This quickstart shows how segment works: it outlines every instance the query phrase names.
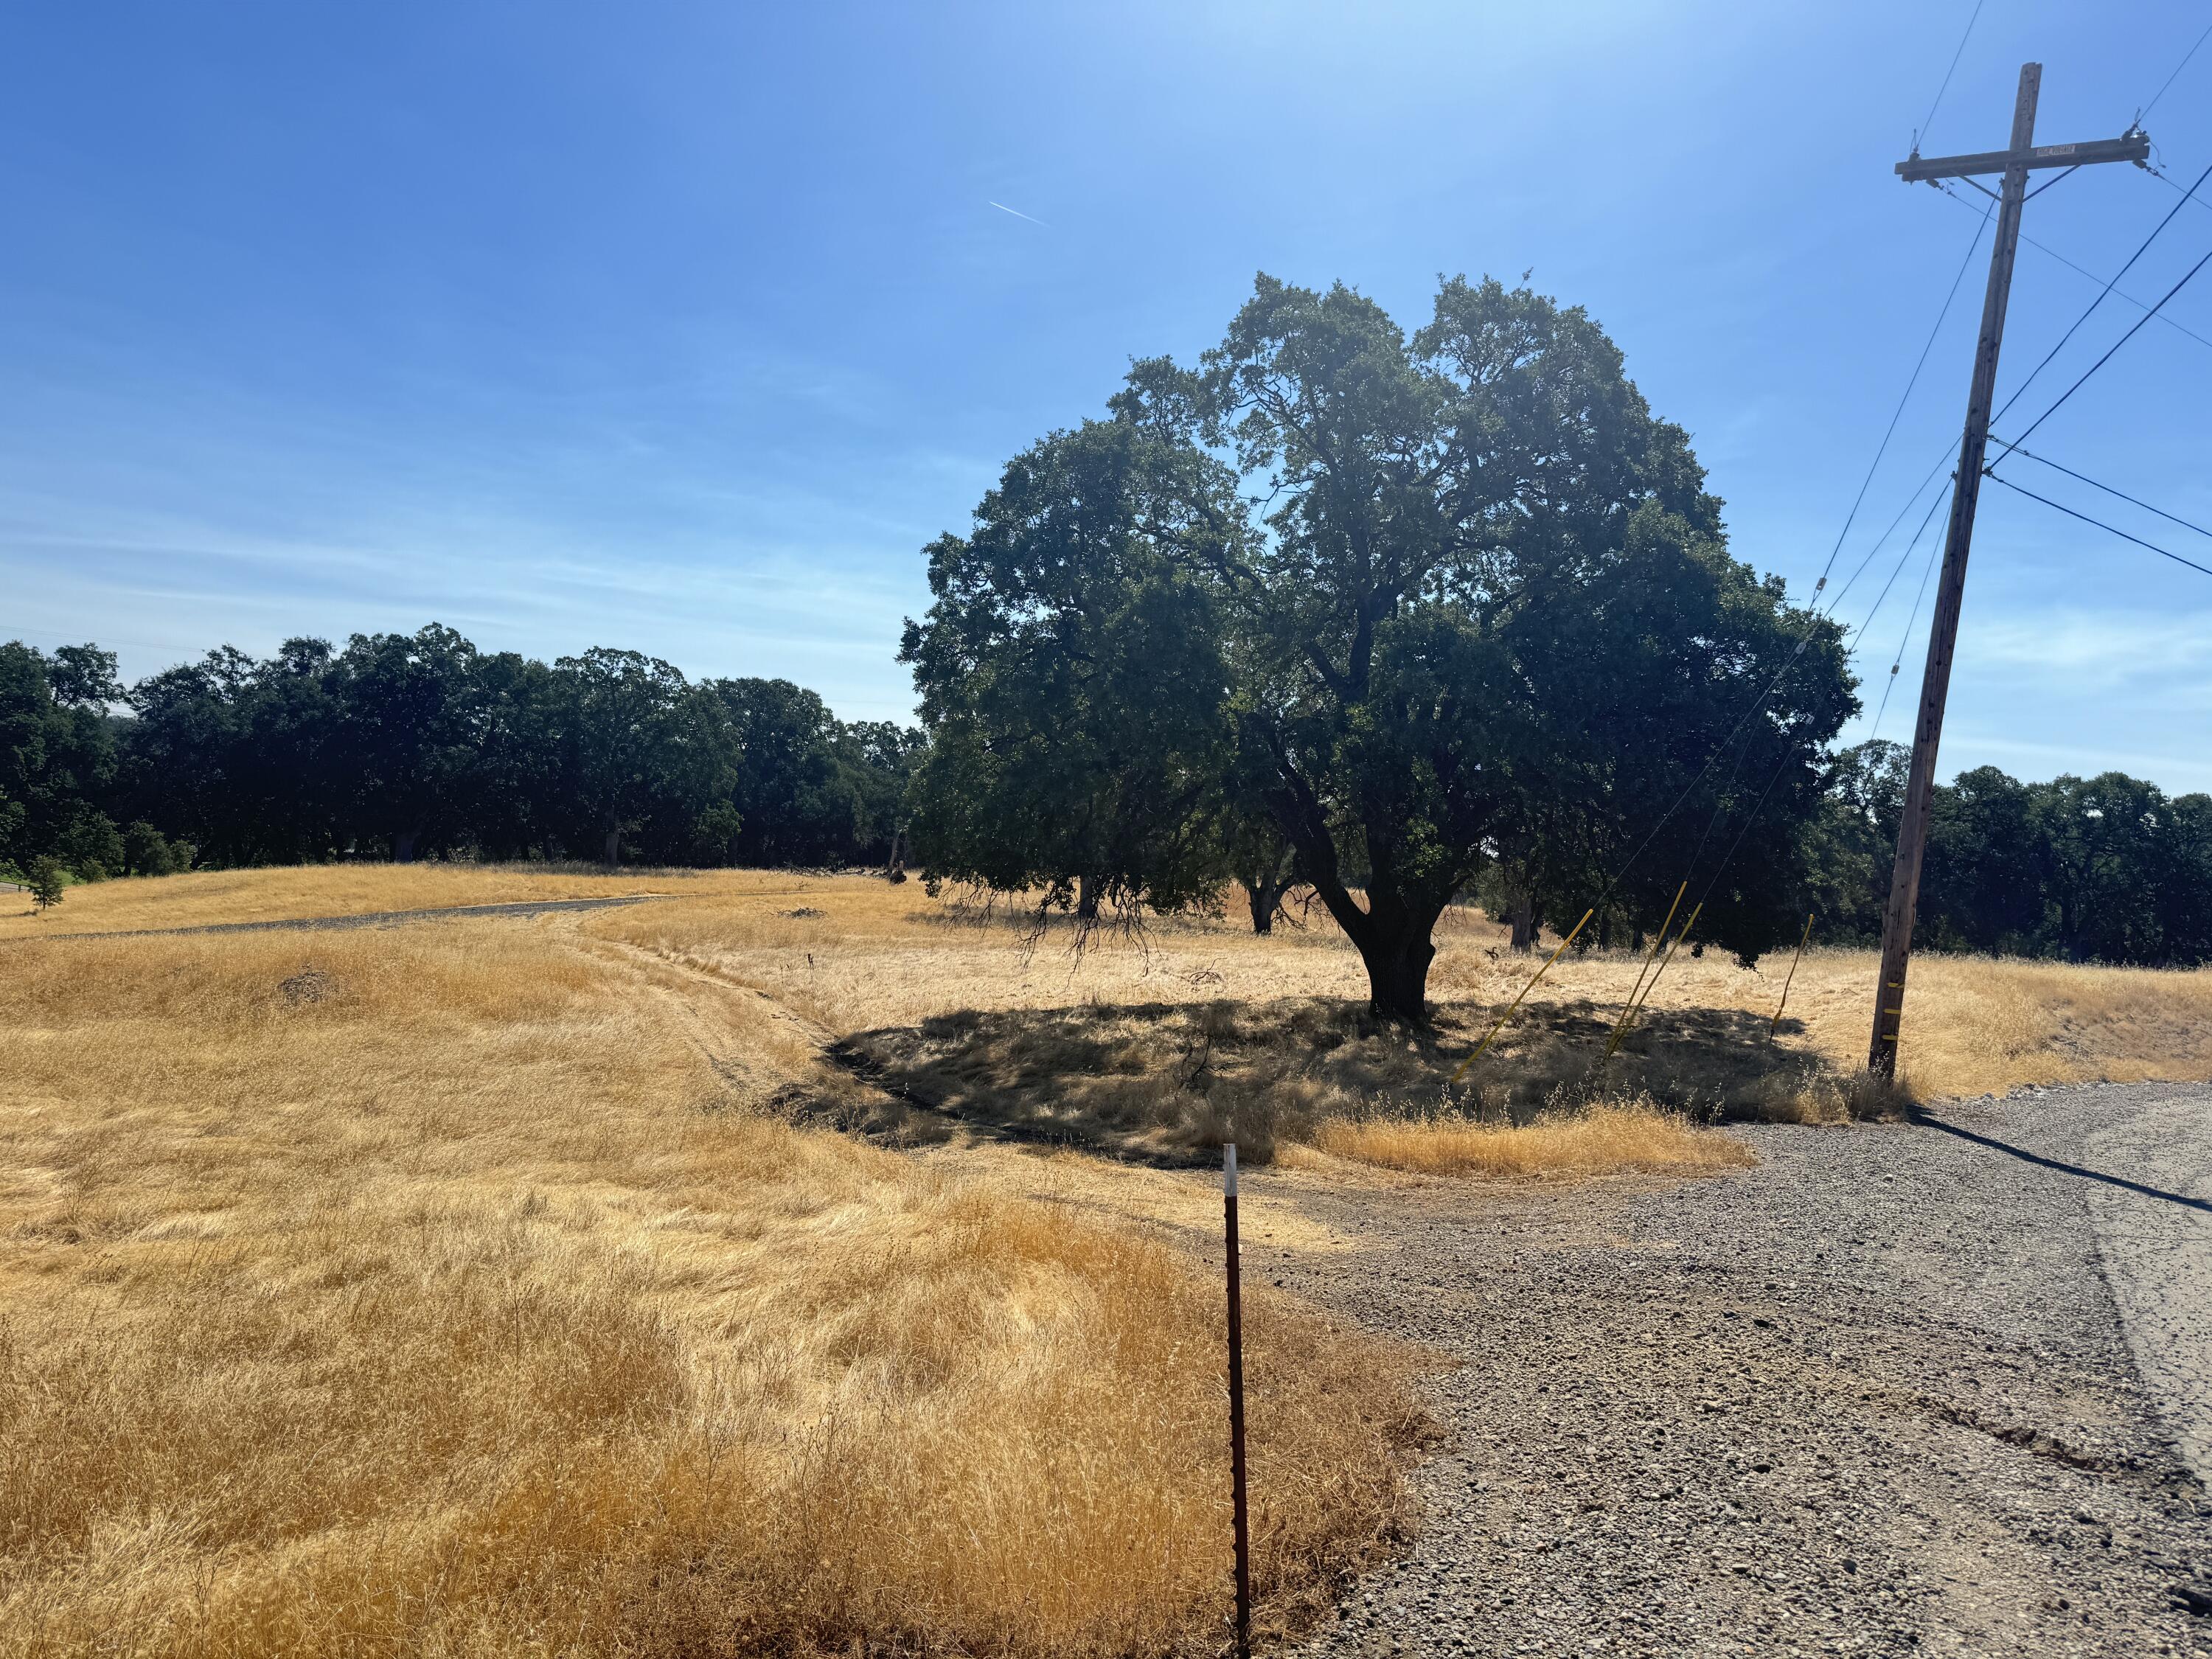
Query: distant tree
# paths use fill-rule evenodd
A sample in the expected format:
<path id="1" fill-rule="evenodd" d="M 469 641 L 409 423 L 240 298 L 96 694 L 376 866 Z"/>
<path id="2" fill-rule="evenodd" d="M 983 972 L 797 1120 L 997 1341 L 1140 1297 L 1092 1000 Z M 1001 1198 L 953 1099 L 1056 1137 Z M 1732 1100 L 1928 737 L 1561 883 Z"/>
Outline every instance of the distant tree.
<path id="1" fill-rule="evenodd" d="M 201 660 L 149 677 L 130 689 L 133 718 L 124 732 L 126 812 L 193 842 L 216 863 L 226 865 L 313 861 L 338 856 L 354 838 L 350 812 L 355 772 L 342 740 L 331 646 L 319 639 L 286 640 L 273 657 L 259 661 L 228 646 L 207 653 Z"/>
<path id="2" fill-rule="evenodd" d="M 124 870 L 126 854 L 123 836 L 106 815 L 87 806 L 75 816 L 56 840 L 55 854 L 66 867 L 81 880 L 89 882 L 101 881 Z"/>
<path id="3" fill-rule="evenodd" d="M 845 724 L 838 733 L 837 750 L 840 763 L 848 779 L 854 802 L 858 838 L 849 854 L 850 862 L 891 866 L 902 860 L 910 789 L 927 751 L 927 737 L 920 728 L 887 721 L 862 721 Z"/>
<path id="4" fill-rule="evenodd" d="M 2050 921 L 2045 896 L 2052 871 L 2051 849 L 2037 821 L 2036 793 L 1991 766 L 1961 773 L 1950 786 L 1938 787 L 1931 799 L 1929 832 L 1916 913 L 1915 943 L 1926 947 L 2027 954 L 2040 948 Z M 1882 899 L 1887 901 L 1894 846 L 1893 819 L 1889 841 L 1878 864 Z"/>
<path id="5" fill-rule="evenodd" d="M 66 884 L 65 872 L 59 860 L 50 855 L 41 855 L 31 860 L 26 873 L 26 884 L 37 909 L 42 912 L 62 901 Z"/>
<path id="6" fill-rule="evenodd" d="M 561 742 L 561 806 L 580 844 L 596 845 L 605 864 L 619 864 L 626 842 L 650 854 L 678 859 L 698 845 L 702 816 L 728 805 L 738 757 L 736 739 L 721 702 L 704 688 L 693 688 L 673 665 L 633 652 L 594 648 L 577 657 L 557 659 L 549 699 Z"/>
<path id="7" fill-rule="evenodd" d="M 1815 937 L 1832 944 L 1869 944 L 1879 940 L 1889 890 L 1893 858 L 1905 787 L 1909 751 L 1900 744 L 1876 739 L 1839 750 L 1829 762 L 1827 796 L 1819 813 L 1804 827 L 1801 845 L 1806 875 L 1803 908 L 1816 914 Z"/>
<path id="8" fill-rule="evenodd" d="M 562 791 L 562 757 L 555 672 L 544 664 L 509 652 L 477 657 L 476 680 L 480 702 L 471 794 L 470 841 L 486 856 L 513 859 L 543 854 L 562 840 L 569 815 Z"/>
<path id="9" fill-rule="evenodd" d="M 2164 862 L 2166 884 L 2163 899 L 2166 960 L 2176 965 L 2196 965 L 2212 961 L 2212 795 L 2193 792 L 2171 799 L 2166 817 L 2172 849 Z"/>
<path id="10" fill-rule="evenodd" d="M 27 870 L 33 859 L 50 854 L 96 866 L 112 827 L 100 808 L 114 786 L 117 754 L 105 704 L 114 690 L 114 657 L 89 646 L 60 647 L 51 658 L 20 641 L 0 645 L 0 862 Z"/>
<path id="11" fill-rule="evenodd" d="M 149 822 L 141 819 L 131 822 L 122 833 L 124 852 L 122 866 L 125 873 L 138 877 L 159 877 L 180 872 L 191 869 L 196 850 L 187 842 L 173 842 Z"/>
<path id="12" fill-rule="evenodd" d="M 1224 813 L 1222 832 L 1225 865 L 1244 893 L 1251 925 L 1255 934 L 1268 935 L 1286 897 L 1297 884 L 1296 850 L 1273 817 L 1263 811 L 1241 811 L 1232 806 Z"/>
<path id="13" fill-rule="evenodd" d="M 2066 775 L 2037 789 L 2033 808 L 2048 858 L 2046 896 L 2056 927 L 2057 951 L 2073 959 L 2118 963 L 2167 963 L 2165 912 L 2176 862 L 2172 808 L 2156 786 L 2118 772 L 2085 780 Z"/>
<path id="14" fill-rule="evenodd" d="M 332 738 L 345 755 L 351 795 L 347 820 L 355 839 L 388 848 L 396 861 L 409 862 L 423 850 L 447 850 L 469 842 L 477 817 L 489 714 L 476 647 L 453 629 L 433 623 L 413 635 L 354 635 L 331 666 L 337 726 Z"/>

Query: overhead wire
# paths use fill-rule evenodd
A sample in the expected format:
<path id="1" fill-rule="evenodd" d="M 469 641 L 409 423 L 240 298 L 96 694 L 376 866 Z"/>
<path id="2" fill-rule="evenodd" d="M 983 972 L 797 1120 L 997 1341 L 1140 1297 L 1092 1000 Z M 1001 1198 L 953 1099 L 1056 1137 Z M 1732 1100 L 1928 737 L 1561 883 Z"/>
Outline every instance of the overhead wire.
<path id="1" fill-rule="evenodd" d="M 1923 577 L 1892 664 L 1876 715 L 1869 733 L 1869 742 L 1878 738 L 1888 700 L 1896 685 L 1903 656 L 1910 642 L 1927 589 L 1942 546 L 1941 540 L 1930 544 L 1929 554 L 1923 563 Z"/>
<path id="2" fill-rule="evenodd" d="M 2209 25 L 2188 49 L 2150 100 L 2136 116 L 2137 124 L 2153 110 L 2184 70 L 2209 40 L 2212 40 L 2212 25 Z"/>
<path id="3" fill-rule="evenodd" d="M 1948 492 L 1940 492 L 1931 502 L 1921 524 L 1899 555 L 1898 561 L 1866 617 L 1852 632 L 1850 638 L 1858 637 L 1869 630 L 1885 602 L 1888 593 L 1934 519 L 1937 509 L 1946 501 Z"/>
<path id="4" fill-rule="evenodd" d="M 1713 869 L 1713 872 L 1700 894 L 1692 915 L 1698 914 L 1711 896 L 1739 850 L 1754 826 L 1765 802 L 1796 756 L 1794 750 L 1786 747 L 1761 790 L 1753 801 L 1734 841 Z M 1846 642 L 1865 633 L 1878 612 L 1889 588 L 1887 583 L 1864 618 L 1845 635 Z M 1907 556 L 1933 519 L 1936 502 L 1931 504 L 1929 513 L 1906 549 Z M 1939 493 L 1937 504 L 1944 498 Z"/>
<path id="5" fill-rule="evenodd" d="M 2081 164 L 2078 163 L 2070 167 L 2023 195 L 2023 206 L 2026 202 L 2033 200 L 2050 188 L 2080 171 Z"/>
<path id="6" fill-rule="evenodd" d="M 2145 164 L 2145 171 L 2154 179 L 2182 194 L 2185 199 L 2212 211 L 2212 202 L 2196 193 L 2195 188 L 2185 189 L 2171 178 L 2160 167 Z"/>
<path id="7" fill-rule="evenodd" d="M 2181 209 L 2178 202 L 2151 231 L 2096 296 L 2009 397 L 1992 418 L 1992 424 L 2003 416 L 2117 288 L 2118 283 L 2158 239 Z M 2208 167 L 2191 191 L 2203 185 L 2207 178 L 2212 178 L 2212 165 Z M 2148 314 L 2154 314 L 2165 301 L 2161 300 Z"/>
<path id="8" fill-rule="evenodd" d="M 1997 440 L 2005 445 L 2008 453 L 2023 441 L 2062 406 L 2168 302 L 2212 260 L 2212 248 L 2208 250 L 2154 307 L 2116 342 L 2014 440 Z M 2018 392 L 2006 404 L 2008 409 L 2018 398 Z"/>
<path id="9" fill-rule="evenodd" d="M 1988 477 L 2015 492 L 2172 561 L 2212 577 L 2212 567 L 2202 564 L 2029 489 L 1996 472 L 1989 472 Z"/>
<path id="10" fill-rule="evenodd" d="M 1917 154 L 1920 142 L 1930 127 L 1957 68 L 1985 0 L 1977 0 L 1957 46 L 1926 117 L 1913 137 L 1913 149 Z"/>
<path id="11" fill-rule="evenodd" d="M 2029 452 L 2015 445 L 2009 452 L 2060 472 L 2176 525 L 2212 538 L 2212 530 L 2148 503 L 2135 496 L 2034 453 Z"/>
<path id="12" fill-rule="evenodd" d="M 2088 280 L 2103 287 L 2106 279 L 2098 277 L 2086 267 L 2022 231 L 2020 234 L 2020 240 Z M 2212 338 L 2197 332 L 2174 318 L 2160 313 L 2160 321 L 2211 349 Z M 1948 187 L 1948 180 L 1938 185 L 1945 196 L 1969 211 L 1982 211 Z M 2115 296 L 2143 311 L 2149 310 L 2149 304 L 2116 287 L 2112 291 Z"/>
<path id="13" fill-rule="evenodd" d="M 1604 885 L 1599 902 L 1603 904 L 1706 777 L 1800 658 L 1811 640 L 1813 628 L 1821 617 L 1817 598 L 1824 589 L 1857 514 L 1940 332 L 1990 220 L 1985 213 L 1966 252 L 1883 435 L 1814 589 L 1815 602 L 1808 615 L 1806 626 L 1790 655 L 1747 707 L 1699 769 Z M 1869 560 L 1904 517 L 1901 512 L 1866 556 Z M 1850 580 L 1854 583 L 1868 561 L 1863 559 Z M 1849 581 L 1833 598 L 1838 603 L 1851 585 Z M 1911 499 L 1915 501 L 1929 480 L 1923 479 Z M 1707 836 L 1713 826 L 1709 821 Z"/>
<path id="14" fill-rule="evenodd" d="M 2097 296 L 2045 356 L 2014 391 L 1998 412 L 1999 417 L 2014 404 L 2109 295 L 2116 290 L 2118 282 L 2149 247 L 2172 220 L 2177 215 L 2182 204 L 2178 202 L 2111 280 L 2105 282 Z M 2154 305 L 2148 307 L 2144 315 L 2081 377 L 2044 410 L 2022 434 L 2023 440 L 2069 398 L 2075 391 L 2078 391 L 2081 384 L 2100 369 L 2129 339 L 2141 329 L 2144 323 L 2148 322 L 2152 317 L 2160 315 L 2166 301 L 2199 272 L 2204 264 L 2212 260 L 2212 252 L 2209 252 L 2202 259 Z M 1711 895 L 1744 840 L 1747 837 L 1766 801 L 1793 756 L 1786 750 L 1754 800 L 1744 821 L 1728 851 L 1715 867 L 1697 906 L 1692 908 L 1692 922 L 1693 923 L 1706 901 Z M 2028 496 L 2197 570 L 2212 574 L 2212 568 L 2201 565 L 2034 493 L 1998 475 L 1990 467 L 1984 466 L 1985 474 L 2019 493 Z M 1909 499 L 1906 505 L 1889 529 L 1875 542 L 1850 579 L 1829 601 L 1826 615 L 1832 616 L 1842 599 L 1937 472 L 1958 447 L 1957 441 L 1954 441 L 1926 479 L 1916 489 Z M 1900 555 L 1899 563 L 1876 599 L 1867 617 L 1851 633 L 1846 636 L 1846 641 L 1862 635 L 1868 627 L 1871 624 L 1875 616 L 1878 613 L 1904 564 L 1909 559 L 1911 549 L 1916 546 L 1933 518 L 1936 506 L 1944 498 L 1939 492 L 1936 501 L 1931 504 L 1920 528 L 1908 543 L 1904 554 Z M 1978 0 L 1973 13 L 1970 15 L 1966 31 L 1962 33 L 1959 47 L 1954 51 L 1954 58 L 1932 104 L 1926 121 L 1920 132 L 1914 134 L 1914 151 L 1917 154 L 1920 138 L 1931 124 L 1946 91 L 1981 9 L 1981 0 Z M 1810 626 L 1799 642 L 1797 650 L 1763 690 L 1737 725 L 1723 742 L 1723 749 L 1728 747 L 1747 723 L 1752 714 L 1755 713 L 1757 708 L 1764 703 L 1784 674 L 1794 667 L 1810 637 Z M 1668 813 L 1656 825 L 1615 878 L 1607 884 L 1606 892 L 1609 895 L 1622 876 L 1624 877 L 1635 860 L 1647 847 L 1674 811 L 1679 810 L 1681 801 L 1686 799 L 1690 790 L 1693 790 L 1710 771 L 1712 765 L 1718 759 L 1718 750 L 1681 797 L 1679 798 L 1674 807 L 1670 807 Z M 1934 567 L 1933 549 L 1930 557 L 1924 567 L 1919 591 L 1917 594 L 1912 609 L 1907 618 L 1905 632 L 1898 648 L 1897 659 L 1893 661 L 1892 677 L 1893 684 L 1895 676 L 1895 663 L 1900 661 L 1906 643 L 1907 644 Z M 1825 567 L 1820 582 L 1816 584 L 1815 593 L 1826 586 L 1827 574 L 1832 569 L 1850 523 L 1855 518 L 1860 501 L 1863 501 L 1867 488 L 1867 483 L 1870 483 L 1874 468 L 1870 467 L 1867 483 L 1862 484 L 1859 499 L 1856 500 L 1850 515 L 1848 515 L 1844 527 L 1844 531 L 1840 534 L 1835 548 L 1832 550 L 1827 566 Z M 2205 36 L 2200 37 L 2167 78 L 2152 100 L 2154 106 L 2172 82 L 2173 80 L 2207 38 L 2212 38 L 2212 28 L 2208 28 Z M 2193 185 L 2181 191 L 2183 201 L 2198 200 L 2200 205 L 2212 207 L 2212 204 L 2203 202 L 2196 193 L 2203 185 L 2207 178 L 2212 178 L 2212 167 L 2207 168 Z M 1697 857 L 1699 855 L 1724 805 L 1717 805 L 1714 818 L 1708 822 L 1705 836 L 1701 836 L 1697 854 L 1692 856 L 1692 868 L 1694 868 Z M 2038 195 L 2079 168 L 2073 167 L 2041 185 L 2029 194 Z M 1886 688 L 1881 708 L 1875 721 L 1877 731 L 1888 699 L 1888 689 Z M 1977 228 L 1975 241 L 1973 246 L 1978 246 L 1982 228 L 1986 227 L 1990 209 L 1984 209 L 1983 225 Z M 2074 263 L 2065 258 L 2045 247 L 2042 251 L 2070 265 Z M 2212 342 L 2204 342 L 2203 337 L 2184 327 L 2182 331 L 2202 343 L 2212 344 Z M 1994 202 L 2001 198 L 1978 185 L 1975 185 Z M 2172 185 L 2173 182 L 2154 169 L 2153 174 Z M 2006 447 L 2008 455 L 2018 448 L 2018 440 Z M 1922 362 L 1924 362 L 1929 347 L 1932 347 L 1932 335 L 1928 347 L 1923 347 Z M 1953 195 L 1954 199 L 1964 200 L 1949 190 L 1948 185 L 1943 186 L 1946 194 Z M 2142 302 L 2133 300 L 2131 296 L 2122 295 L 2141 309 Z M 1889 432 L 1893 432 L 1898 416 L 1893 416 Z M 2185 520 L 2176 520 L 2191 529 L 2200 529 L 2200 526 L 2187 524 Z M 1682 935 L 1686 937 L 1692 923 L 1685 923 Z M 1959 278 L 1954 277 L 1952 293 L 1955 295 Z M 1886 433 L 1882 447 L 1886 450 L 1889 434 Z M 1917 381 L 1919 370 L 1916 364 L 1913 380 Z M 1945 310 L 1948 313 L 1950 299 L 1947 296 Z M 1881 452 L 1877 452 L 1875 465 L 1878 467 Z M 1814 615 L 1820 614 L 1818 604 L 1814 606 Z M 1903 400 L 1900 400 L 1899 414 L 1901 415 Z M 1907 397 L 1911 390 L 1911 383 L 1908 384 Z M 1968 258 L 1971 260 L 1972 247 L 1969 249 Z M 2146 106 L 2143 113 L 2148 113 L 2149 106 Z M 2032 245 L 2041 247 L 2039 243 L 2033 243 L 2031 238 Z M 2123 495 L 2116 490 L 2110 491 L 2115 495 Z M 2100 488 L 2110 489 L 2108 486 L 2096 486 Z M 2081 481 L 2094 483 L 2085 477 Z M 2081 270 L 2078 265 L 2072 266 L 2078 270 Z M 1963 276 L 1964 266 L 1961 267 L 1960 276 Z M 2181 188 L 2179 185 L 2172 185 L 2178 191 Z M 2090 273 L 2083 271 L 2084 276 L 2090 276 Z M 1738 764 L 1741 763 L 1741 756 L 1738 757 Z M 1941 317 L 1939 316 L 1938 326 L 1940 329 Z M 2147 504 L 2137 502 L 2137 505 L 2147 506 Z M 2163 517 L 2172 517 L 2160 513 Z M 2148 510 L 2158 512 L 2158 509 L 2149 508 Z M 2123 495 L 2123 499 L 2134 500 Z M 2030 456 L 2029 459 L 2041 459 Z M 2091 276 L 2091 280 L 2094 280 L 2094 276 Z"/>

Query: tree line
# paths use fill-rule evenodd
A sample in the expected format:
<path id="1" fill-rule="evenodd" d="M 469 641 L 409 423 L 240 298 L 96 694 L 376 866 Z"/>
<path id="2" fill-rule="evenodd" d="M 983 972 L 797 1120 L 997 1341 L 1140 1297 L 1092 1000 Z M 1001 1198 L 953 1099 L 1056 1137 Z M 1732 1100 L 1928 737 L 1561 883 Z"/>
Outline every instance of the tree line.
<path id="1" fill-rule="evenodd" d="M 483 653 L 454 630 L 434 623 L 414 634 L 354 635 L 343 647 L 296 638 L 262 659 L 227 647 L 124 687 L 112 655 L 88 644 L 45 653 L 17 642 L 0 647 L 0 859 L 21 872 L 50 857 L 82 878 L 166 872 L 189 865 L 243 866 L 356 858 L 459 857 L 827 866 L 889 860 L 921 734 L 893 723 L 840 721 L 816 694 L 781 679 L 690 679 L 671 664 L 633 652 L 599 648 L 547 665 L 512 653 Z"/>
<path id="2" fill-rule="evenodd" d="M 1705 944 L 1749 960 L 1796 937 L 1809 908 L 1823 940 L 1878 937 L 1904 778 L 1895 744 L 1834 745 L 1858 704 L 1841 624 L 1734 556 L 1686 432 L 1651 412 L 1613 343 L 1582 309 L 1493 281 L 1441 283 L 1429 321 L 1410 333 L 1352 289 L 1305 289 L 1262 276 L 1218 343 L 1190 363 L 1140 359 L 1097 417 L 1047 434 L 1011 460 L 966 528 L 926 548 L 932 605 L 900 641 L 919 696 L 921 728 L 838 721 L 815 695 L 782 680 L 690 680 L 665 661 L 605 648 L 547 664 L 479 651 L 450 629 L 290 641 L 264 661 L 226 648 L 123 688 L 96 647 L 0 654 L 0 858 L 58 857 L 83 873 L 337 857 L 537 856 L 759 865 L 898 864 L 909 849 L 927 879 L 1012 894 L 1080 922 L 1216 907 L 1237 884 L 1262 931 L 1294 888 L 1312 896 L 1360 951 L 1377 1016 L 1420 1022 L 1438 917 L 1472 896 L 1511 922 L 1517 946 L 1594 910 L 1580 945 L 1638 942 L 1686 886 Z M 1922 945 L 2130 963 L 2191 963 L 2212 958 L 2212 802 L 2116 775 L 2026 785 L 1985 768 L 1938 792 L 1918 922 Z"/>
<path id="3" fill-rule="evenodd" d="M 2154 784 L 2117 772 L 2022 783 L 1994 767 L 1980 767 L 1936 788 L 1915 928 L 1916 947 L 2128 964 L 2192 967 L 2212 960 L 2212 796 L 2199 792 L 2170 798 Z M 1805 908 L 1816 913 L 1815 938 L 1838 944 L 1879 942 L 1910 753 L 1902 744 L 1876 740 L 1844 750 L 1831 763 L 1829 805 L 1810 832 L 1814 874 Z"/>

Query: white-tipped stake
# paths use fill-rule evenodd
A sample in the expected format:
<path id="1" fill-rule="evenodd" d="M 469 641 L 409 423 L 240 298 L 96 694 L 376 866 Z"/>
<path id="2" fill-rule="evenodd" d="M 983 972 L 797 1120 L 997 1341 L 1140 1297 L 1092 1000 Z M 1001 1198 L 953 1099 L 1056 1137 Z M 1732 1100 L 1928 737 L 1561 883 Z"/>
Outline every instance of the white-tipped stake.
<path id="1" fill-rule="evenodd" d="M 1237 1196 L 1237 1148 L 1232 1140 L 1223 1145 L 1223 1176 L 1224 1195 L 1231 1197 Z"/>

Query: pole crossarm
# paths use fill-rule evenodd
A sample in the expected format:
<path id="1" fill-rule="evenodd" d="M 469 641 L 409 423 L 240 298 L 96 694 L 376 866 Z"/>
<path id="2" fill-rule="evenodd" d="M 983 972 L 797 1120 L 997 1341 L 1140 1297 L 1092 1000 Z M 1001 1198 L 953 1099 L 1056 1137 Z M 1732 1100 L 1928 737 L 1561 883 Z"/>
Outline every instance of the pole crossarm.
<path id="1" fill-rule="evenodd" d="M 2140 130 L 2133 129 L 2117 138 L 1925 159 L 1917 153 L 1895 165 L 1895 173 L 1905 182 L 1931 182 L 1944 179 L 2002 173 L 2016 164 L 2028 171 L 2051 167 L 2073 167 L 2101 162 L 2128 161 L 2142 164 L 2148 161 L 2150 144 L 2147 135 Z"/>

